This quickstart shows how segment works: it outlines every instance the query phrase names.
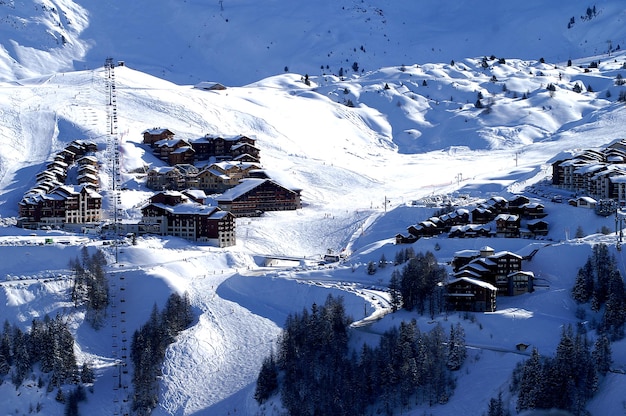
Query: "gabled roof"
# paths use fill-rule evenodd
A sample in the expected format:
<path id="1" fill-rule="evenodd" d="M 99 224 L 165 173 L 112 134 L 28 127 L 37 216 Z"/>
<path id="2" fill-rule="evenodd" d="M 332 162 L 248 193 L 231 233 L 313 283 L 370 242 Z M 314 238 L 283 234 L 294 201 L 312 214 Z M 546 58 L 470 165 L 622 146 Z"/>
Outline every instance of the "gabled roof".
<path id="1" fill-rule="evenodd" d="M 268 182 L 274 184 L 274 185 L 290 191 L 295 193 L 295 191 L 284 187 L 281 185 L 270 179 L 252 178 L 247 178 L 240 181 L 240 184 L 230 189 L 225 192 L 219 197 L 217 199 L 218 202 L 223 202 L 232 201 L 244 195 L 254 189 Z"/>
<path id="2" fill-rule="evenodd" d="M 166 128 L 150 128 L 152 129 L 147 129 L 142 132 L 142 134 L 146 134 L 147 133 L 153 135 L 159 135 L 164 133 L 167 132 L 174 134 L 172 131 Z"/>
<path id="3" fill-rule="evenodd" d="M 197 203 L 189 202 L 178 204 L 173 206 L 161 203 L 151 203 L 146 207 L 153 206 L 159 208 L 172 214 L 187 215 L 202 215 L 211 216 L 218 208 L 214 206 L 202 205 Z"/>
<path id="4" fill-rule="evenodd" d="M 493 285 L 489 283 L 480 280 L 467 277 L 459 277 L 461 278 L 456 278 L 449 281 L 445 284 L 448 285 L 453 284 L 462 281 L 478 286 L 485 288 L 492 291 L 497 291 L 497 288 Z"/>
<path id="5" fill-rule="evenodd" d="M 499 252 L 494 254 L 489 257 L 492 258 L 498 258 L 508 256 L 510 256 L 521 260 L 522 258 L 520 255 L 513 253 L 509 251 L 501 251 Z"/>

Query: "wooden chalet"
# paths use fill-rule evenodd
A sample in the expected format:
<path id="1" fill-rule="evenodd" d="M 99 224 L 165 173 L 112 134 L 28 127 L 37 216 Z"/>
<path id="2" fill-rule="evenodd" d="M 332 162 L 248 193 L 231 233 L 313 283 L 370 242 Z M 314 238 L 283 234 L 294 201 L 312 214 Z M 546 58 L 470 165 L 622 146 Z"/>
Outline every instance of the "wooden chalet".
<path id="1" fill-rule="evenodd" d="M 527 229 L 535 236 L 547 236 L 549 229 L 549 223 L 544 220 L 540 219 L 535 219 L 537 220 L 528 221 L 526 225 Z"/>
<path id="2" fill-rule="evenodd" d="M 282 186 L 276 182 L 270 179 L 264 179 L 248 178 L 242 180 L 239 185 L 226 191 L 220 196 L 217 199 L 218 206 L 222 209 L 231 212 L 237 217 L 244 216 L 257 216 L 266 211 L 272 211 L 295 210 L 301 208 L 300 189 L 289 189 Z"/>
<path id="3" fill-rule="evenodd" d="M 448 238 L 468 238 L 487 237 L 491 237 L 491 227 L 485 224 L 468 224 L 464 225 L 456 225 L 451 227 L 448 234 Z"/>
<path id="4" fill-rule="evenodd" d="M 496 226 L 496 234 L 498 237 L 513 238 L 519 237 L 520 233 L 519 232 L 521 223 L 519 215 L 511 214 L 500 214 L 495 218 Z"/>
<path id="5" fill-rule="evenodd" d="M 471 211 L 471 222 L 475 224 L 485 224 L 490 222 L 494 220 L 497 215 L 490 206 L 483 205 L 479 205 Z"/>
<path id="6" fill-rule="evenodd" d="M 586 196 L 582 196 L 568 200 L 568 204 L 575 207 L 581 207 L 590 209 L 594 209 L 596 206 L 597 201 L 593 198 Z"/>
<path id="7" fill-rule="evenodd" d="M 172 140 L 176 134 L 170 130 L 166 128 L 151 128 L 153 129 L 148 129 L 142 132 L 143 138 L 143 143 L 148 145 L 153 146 L 156 142 L 164 140 Z"/>
<path id="8" fill-rule="evenodd" d="M 416 238 L 426 237 L 430 237 L 441 234 L 443 232 L 443 228 L 439 226 L 432 221 L 426 220 L 414 225 L 409 226 L 407 230 L 410 235 Z"/>
<path id="9" fill-rule="evenodd" d="M 446 291 L 445 296 L 448 308 L 452 310 L 462 311 L 483 312 L 494 312 L 496 309 L 496 298 L 497 288 L 491 284 L 480 280 L 467 277 L 453 278 L 445 284 Z"/>

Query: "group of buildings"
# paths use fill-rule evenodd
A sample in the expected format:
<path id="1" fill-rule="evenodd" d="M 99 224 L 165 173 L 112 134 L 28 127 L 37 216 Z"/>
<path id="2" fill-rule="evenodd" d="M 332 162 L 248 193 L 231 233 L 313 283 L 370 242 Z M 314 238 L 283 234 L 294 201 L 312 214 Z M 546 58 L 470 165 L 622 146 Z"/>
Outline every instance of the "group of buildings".
<path id="1" fill-rule="evenodd" d="M 527 197 L 520 195 L 511 201 L 499 196 L 494 196 L 471 209 L 461 208 L 454 209 L 446 214 L 431 217 L 407 228 L 408 235 L 396 234 L 396 243 L 411 243 L 422 237 L 430 237 L 447 233 L 450 238 L 495 237 L 515 238 L 522 237 L 528 238 L 547 235 L 549 224 L 543 219 L 546 215 L 543 204 L 532 202 Z"/>
<path id="2" fill-rule="evenodd" d="M 522 271 L 522 264 L 523 256 L 507 251 L 495 252 L 493 248 L 486 246 L 478 250 L 465 250 L 455 253 L 452 263 L 453 273 L 450 279 L 446 283 L 446 298 L 449 306 L 454 310 L 492 312 L 496 310 L 496 302 L 497 296 L 513 296 L 533 291 L 534 274 L 530 271 Z"/>
<path id="3" fill-rule="evenodd" d="M 478 204 L 472 208 L 456 208 L 447 213 L 435 216 L 408 227 L 408 235 L 396 234 L 396 244 L 411 243 L 421 238 L 438 236 L 446 233 L 451 238 L 493 237 L 514 238 L 545 236 L 548 232 L 548 224 L 543 218 L 547 215 L 542 204 L 534 202 L 521 194 L 510 200 L 500 196 L 494 196 Z M 479 250 L 463 250 L 455 253 L 452 262 L 452 274 L 444 284 L 448 307 L 453 310 L 491 312 L 496 311 L 496 296 L 513 296 L 533 291 L 534 273 L 522 270 L 522 260 L 529 259 L 508 251 L 495 252 L 493 248 L 486 246 Z"/>
<path id="4" fill-rule="evenodd" d="M 626 201 L 626 140 L 616 140 L 604 148 L 598 149 L 588 149 L 570 153 L 562 153 L 552 159 L 552 184 L 556 187 L 572 191 L 599 200 L 606 200 L 610 199 L 619 202 L 622 206 Z"/>
<path id="5" fill-rule="evenodd" d="M 46 165 L 46 169 L 36 174 L 36 184 L 26 192 L 18 205 L 18 225 L 25 228 L 51 227 L 56 228 L 78 228 L 84 224 L 99 223 L 102 218 L 102 197 L 99 192 L 98 161 L 94 155 L 97 150 L 97 144 L 87 141 L 75 140 L 55 155 L 54 159 Z"/>
<path id="6" fill-rule="evenodd" d="M 261 168 L 259 160 L 260 155 L 255 139 L 245 136 L 220 137 L 206 136 L 192 140 L 175 139 L 172 130 L 156 128 L 143 131 L 143 144 L 150 146 L 156 156 L 164 162 L 164 166 L 153 167 L 146 174 L 146 187 L 157 191 L 141 209 L 141 220 L 122 222 L 116 231 L 143 234 L 171 235 L 197 242 L 211 243 L 223 248 L 236 244 L 235 229 L 235 218 L 242 216 L 257 216 L 267 211 L 295 210 L 301 208 L 300 190 L 286 188 L 267 176 Z M 37 174 L 37 183 L 23 197 L 19 204 L 18 226 L 32 229 L 46 227 L 71 229 L 77 231 L 86 227 L 100 227 L 103 222 L 102 197 L 99 192 L 97 145 L 92 142 L 75 140 L 57 154 L 44 171 Z M 212 194 L 217 206 L 206 205 L 207 194 Z"/>

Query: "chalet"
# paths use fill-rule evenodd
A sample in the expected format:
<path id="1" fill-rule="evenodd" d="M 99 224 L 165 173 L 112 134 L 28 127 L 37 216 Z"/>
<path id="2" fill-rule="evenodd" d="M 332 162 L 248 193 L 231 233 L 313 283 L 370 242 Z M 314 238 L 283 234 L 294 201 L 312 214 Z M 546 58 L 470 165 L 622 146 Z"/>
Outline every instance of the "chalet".
<path id="1" fill-rule="evenodd" d="M 460 311 L 487 312 L 494 312 L 496 309 L 496 298 L 497 288 L 491 284 L 480 280 L 467 277 L 453 278 L 445 284 L 446 291 L 445 296 L 447 303 L 449 309 Z"/>
<path id="2" fill-rule="evenodd" d="M 167 161 L 169 165 L 186 164 L 191 164 L 194 162 L 194 158 L 195 152 L 191 146 L 184 146 L 175 149 L 169 153 Z"/>
<path id="3" fill-rule="evenodd" d="M 497 215 L 492 209 L 492 208 L 485 205 L 479 205 L 471 211 L 471 218 L 472 223 L 477 224 L 485 224 L 494 220 Z"/>
<path id="4" fill-rule="evenodd" d="M 514 209 L 514 208 L 521 207 L 522 205 L 530 203 L 530 199 L 528 197 L 521 195 L 517 195 L 516 197 L 512 199 L 508 202 L 508 206 L 511 213 L 516 213 Z"/>
<path id="5" fill-rule="evenodd" d="M 485 206 L 486 205 L 490 207 L 494 210 L 494 212 L 500 213 L 509 211 L 508 210 L 508 201 L 504 198 L 500 196 L 493 196 L 485 202 Z"/>
<path id="6" fill-rule="evenodd" d="M 182 194 L 189 198 L 192 201 L 203 205 L 206 203 L 207 197 L 206 193 L 204 191 L 196 189 L 187 189 L 182 191 Z"/>
<path id="7" fill-rule="evenodd" d="M 151 128 L 153 129 L 148 129 L 142 132 L 143 138 L 143 143 L 149 145 L 153 147 L 156 142 L 164 140 L 172 140 L 175 135 L 172 131 L 166 128 Z"/>
<path id="8" fill-rule="evenodd" d="M 212 243 L 222 247 L 236 245 L 235 218 L 232 214 L 217 207 L 204 205 L 193 202 L 184 194 L 177 192 L 162 192 L 153 196 L 148 204 L 142 208 L 142 223 L 159 234 L 179 237 L 198 242 Z"/>
<path id="9" fill-rule="evenodd" d="M 436 224 L 429 220 L 425 220 L 427 221 L 422 221 L 418 224 L 409 226 L 407 230 L 409 234 L 417 238 L 424 237 L 429 237 L 441 234 L 444 230 L 436 225 Z"/>
<path id="10" fill-rule="evenodd" d="M 228 88 L 222 84 L 218 82 L 216 82 L 202 81 L 194 86 L 194 88 L 207 91 L 218 91 L 225 90 Z"/>
<path id="11" fill-rule="evenodd" d="M 235 187 L 228 190 L 221 195 L 217 199 L 218 206 L 222 209 L 230 212 L 237 216 L 257 216 L 266 211 L 296 210 L 301 208 L 300 189 L 289 189 L 284 187 L 272 180 L 268 179 L 262 179 L 248 178 L 242 180 L 240 184 Z"/>
<path id="12" fill-rule="evenodd" d="M 545 221 L 541 219 L 535 219 L 537 220 L 528 221 L 526 225 L 528 230 L 535 236 L 539 235 L 542 236 L 546 236 L 548 233 L 549 226 L 548 222 Z"/>
<path id="13" fill-rule="evenodd" d="M 568 200 L 568 204 L 575 207 L 581 207 L 585 208 L 594 209 L 596 205 L 596 200 L 590 197 L 586 196 L 582 196 Z"/>
<path id="14" fill-rule="evenodd" d="M 241 154 L 234 157 L 233 158 L 234 161 L 247 163 L 259 163 L 260 161 L 258 154 L 256 157 L 250 154 L 246 153 L 242 154 Z"/>
<path id="15" fill-rule="evenodd" d="M 456 225 L 451 227 L 448 236 L 451 238 L 466 238 L 487 237 L 491 237 L 491 227 L 484 224 L 468 224 L 464 225 Z"/>
<path id="16" fill-rule="evenodd" d="M 453 272 L 457 272 L 459 269 L 468 264 L 473 260 L 480 257 L 480 251 L 476 250 L 462 250 L 454 253 L 452 263 Z M 493 249 L 490 250 L 493 251 Z"/>
<path id="17" fill-rule="evenodd" d="M 524 204 L 519 207 L 520 211 L 520 215 L 524 218 L 531 219 L 536 219 L 545 217 L 547 214 L 544 210 L 544 205 L 539 203 L 534 202 L 530 202 Z"/>
<path id="18" fill-rule="evenodd" d="M 468 210 L 463 208 L 460 208 L 448 213 L 440 216 L 439 219 L 443 222 L 445 231 L 450 230 L 450 227 L 458 225 L 464 225 L 470 223 L 470 214 Z"/>
<path id="19" fill-rule="evenodd" d="M 418 240 L 418 237 L 412 236 L 414 235 L 405 236 L 400 233 L 397 233 L 395 237 L 395 244 L 411 244 Z"/>
<path id="20" fill-rule="evenodd" d="M 63 161 L 69 165 L 73 164 L 76 158 L 76 154 L 70 150 L 66 148 L 58 152 L 57 155 Z"/>
<path id="21" fill-rule="evenodd" d="M 66 159 L 66 163 L 70 164 L 74 162 L 75 159 L 88 154 L 97 152 L 98 148 L 96 143 L 90 141 L 78 140 L 74 140 L 66 146 L 64 150 L 74 155 L 73 156 L 71 161 Z"/>
<path id="22" fill-rule="evenodd" d="M 520 221 L 520 216 L 513 214 L 500 214 L 495 218 L 496 226 L 496 235 L 499 237 L 503 237 L 512 238 L 519 237 Z"/>

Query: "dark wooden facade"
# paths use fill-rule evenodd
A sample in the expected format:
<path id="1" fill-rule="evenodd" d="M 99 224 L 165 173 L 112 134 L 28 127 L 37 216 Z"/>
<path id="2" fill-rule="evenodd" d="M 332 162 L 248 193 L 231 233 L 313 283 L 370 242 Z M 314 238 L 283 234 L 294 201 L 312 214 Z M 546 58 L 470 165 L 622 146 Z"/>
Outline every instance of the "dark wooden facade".
<path id="1" fill-rule="evenodd" d="M 266 211 L 275 211 L 294 210 L 301 209 L 300 190 L 294 190 L 286 188 L 269 179 L 254 179 L 250 178 L 244 180 L 237 186 L 227 191 L 219 197 L 217 199 L 218 206 L 224 210 L 229 211 L 236 216 L 257 216 Z"/>

